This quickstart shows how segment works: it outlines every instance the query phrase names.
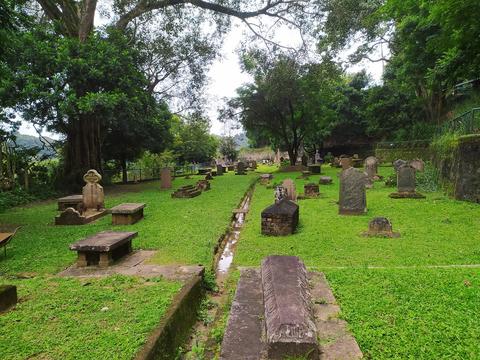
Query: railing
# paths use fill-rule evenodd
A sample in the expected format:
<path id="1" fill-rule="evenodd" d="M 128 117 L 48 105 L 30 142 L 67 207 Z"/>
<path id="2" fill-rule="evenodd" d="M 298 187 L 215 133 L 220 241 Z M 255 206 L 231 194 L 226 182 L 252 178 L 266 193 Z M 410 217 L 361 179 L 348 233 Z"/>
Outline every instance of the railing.
<path id="1" fill-rule="evenodd" d="M 160 179 L 161 167 L 156 167 L 154 168 L 135 168 L 127 169 L 127 182 L 140 182 L 145 181 L 156 180 Z M 197 173 L 199 168 L 203 167 L 198 164 L 188 164 L 186 165 L 176 165 L 170 168 L 172 169 L 174 176 L 180 176 L 193 175 Z M 107 177 L 111 183 L 119 183 L 123 182 L 123 174 L 121 170 L 104 170 L 104 173 Z"/>
<path id="2" fill-rule="evenodd" d="M 480 133 L 480 108 L 474 108 L 470 110 L 443 124 L 443 125 L 439 127 L 438 133 L 437 135 L 448 133 L 455 133 L 459 135 L 463 135 L 474 134 Z"/>
<path id="3" fill-rule="evenodd" d="M 391 149 L 398 149 L 421 148 L 427 148 L 430 144 L 430 140 L 413 140 L 411 141 L 401 141 L 379 142 L 375 144 L 375 148 L 378 149 L 386 150 Z"/>

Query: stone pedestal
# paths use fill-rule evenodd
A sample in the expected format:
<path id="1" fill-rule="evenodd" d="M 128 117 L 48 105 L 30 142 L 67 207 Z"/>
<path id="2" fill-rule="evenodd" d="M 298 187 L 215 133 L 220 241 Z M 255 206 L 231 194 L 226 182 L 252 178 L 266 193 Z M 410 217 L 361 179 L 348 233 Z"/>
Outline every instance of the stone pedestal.
<path id="1" fill-rule="evenodd" d="M 17 303 L 18 299 L 17 294 L 17 290 L 16 286 L 12 285 L 0 285 L 0 313 L 3 312 L 7 311 L 11 308 Z"/>
<path id="2" fill-rule="evenodd" d="M 298 225 L 299 219 L 299 206 L 295 203 L 287 199 L 283 199 L 262 211 L 261 216 L 261 221 L 262 235 L 280 236 L 287 235 L 294 233 Z"/>

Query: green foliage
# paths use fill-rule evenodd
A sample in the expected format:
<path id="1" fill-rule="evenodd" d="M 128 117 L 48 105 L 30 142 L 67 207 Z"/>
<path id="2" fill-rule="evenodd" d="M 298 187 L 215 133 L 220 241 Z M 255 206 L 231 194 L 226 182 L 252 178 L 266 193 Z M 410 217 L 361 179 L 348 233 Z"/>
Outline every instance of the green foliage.
<path id="1" fill-rule="evenodd" d="M 208 298 L 204 298 L 201 303 L 200 306 L 197 316 L 200 321 L 202 321 L 205 326 L 206 326 L 213 322 L 213 317 L 210 313 L 210 310 L 214 308 L 214 303 L 210 300 Z"/>
<path id="2" fill-rule="evenodd" d="M 434 167 L 430 161 L 425 162 L 425 167 L 423 172 L 416 172 L 416 183 L 418 191 L 429 192 L 435 192 L 440 190 L 440 183 L 439 172 L 436 167 Z"/>
<path id="3" fill-rule="evenodd" d="M 28 203 L 37 200 L 37 197 L 27 192 L 21 188 L 18 187 L 10 191 L 0 192 L 0 212 L 2 212 L 9 208 L 19 205 L 27 204 Z"/>
<path id="4" fill-rule="evenodd" d="M 431 144 L 430 147 L 437 158 L 441 159 L 443 158 L 446 159 L 453 159 L 455 153 L 458 146 L 459 136 L 454 133 L 445 133 L 434 139 Z"/>
<path id="5" fill-rule="evenodd" d="M 237 160 L 239 153 L 237 149 L 237 145 L 234 138 L 232 137 L 225 137 L 221 139 L 219 149 L 220 154 L 227 160 L 231 162 L 233 162 Z"/>
<path id="6" fill-rule="evenodd" d="M 218 291 L 218 286 L 216 282 L 216 276 L 214 271 L 208 269 L 204 271 L 203 282 L 206 290 L 216 292 Z"/>

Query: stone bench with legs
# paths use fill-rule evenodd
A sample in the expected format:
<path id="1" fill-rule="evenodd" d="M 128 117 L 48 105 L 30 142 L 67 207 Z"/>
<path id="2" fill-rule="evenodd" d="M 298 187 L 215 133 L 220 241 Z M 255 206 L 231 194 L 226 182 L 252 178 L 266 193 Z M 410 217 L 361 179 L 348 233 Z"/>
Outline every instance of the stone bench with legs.
<path id="1" fill-rule="evenodd" d="M 138 232 L 126 232 L 104 231 L 70 245 L 70 250 L 78 252 L 77 267 L 83 267 L 97 265 L 100 267 L 107 267 L 115 261 L 132 252 L 132 239 L 137 236 Z"/>
<path id="2" fill-rule="evenodd" d="M 114 207 L 111 209 L 112 217 L 112 225 L 128 225 L 133 224 L 141 220 L 144 216 L 144 209 L 147 205 L 143 203 L 124 203 Z"/>

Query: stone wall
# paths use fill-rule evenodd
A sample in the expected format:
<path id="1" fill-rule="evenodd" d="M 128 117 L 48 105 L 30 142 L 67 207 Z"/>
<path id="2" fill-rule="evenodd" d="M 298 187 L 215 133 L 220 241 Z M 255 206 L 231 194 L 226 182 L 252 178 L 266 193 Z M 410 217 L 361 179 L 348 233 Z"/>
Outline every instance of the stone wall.
<path id="1" fill-rule="evenodd" d="M 458 141 L 451 150 L 451 155 L 447 156 L 437 154 L 433 156 L 434 162 L 436 166 L 439 170 L 441 181 L 448 193 L 457 199 L 480 203 L 480 135 L 466 135 L 458 138 Z"/>

